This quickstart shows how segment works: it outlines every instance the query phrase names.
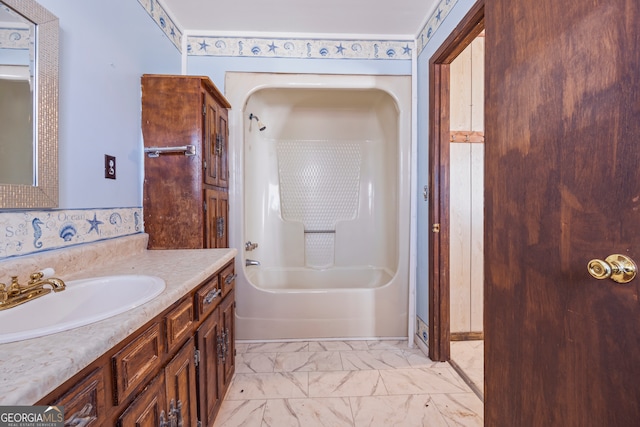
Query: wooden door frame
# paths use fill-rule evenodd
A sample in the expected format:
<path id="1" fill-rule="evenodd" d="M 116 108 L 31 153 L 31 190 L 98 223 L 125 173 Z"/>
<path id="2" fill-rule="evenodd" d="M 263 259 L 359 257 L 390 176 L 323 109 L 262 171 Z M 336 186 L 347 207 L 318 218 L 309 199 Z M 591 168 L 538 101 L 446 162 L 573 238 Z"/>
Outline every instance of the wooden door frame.
<path id="1" fill-rule="evenodd" d="M 450 357 L 450 289 L 449 258 L 450 238 L 449 234 L 450 168 L 450 63 L 484 30 L 484 0 L 478 0 L 429 61 L 429 224 L 432 229 L 429 238 L 429 333 L 428 337 L 429 357 L 435 361 L 448 361 Z"/>

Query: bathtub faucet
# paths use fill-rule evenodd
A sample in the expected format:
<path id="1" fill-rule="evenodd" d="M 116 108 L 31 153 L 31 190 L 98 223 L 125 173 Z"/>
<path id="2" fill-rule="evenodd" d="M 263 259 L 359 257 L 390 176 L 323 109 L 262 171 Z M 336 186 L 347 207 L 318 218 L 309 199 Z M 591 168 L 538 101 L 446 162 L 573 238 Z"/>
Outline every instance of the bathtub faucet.
<path id="1" fill-rule="evenodd" d="M 245 264 L 247 266 L 259 266 L 260 264 L 260 262 L 255 260 L 250 259 L 246 259 Z"/>
<path id="2" fill-rule="evenodd" d="M 251 241 L 247 241 L 245 244 L 245 250 L 247 251 L 251 251 L 257 248 L 258 247 L 258 243 L 252 243 Z"/>

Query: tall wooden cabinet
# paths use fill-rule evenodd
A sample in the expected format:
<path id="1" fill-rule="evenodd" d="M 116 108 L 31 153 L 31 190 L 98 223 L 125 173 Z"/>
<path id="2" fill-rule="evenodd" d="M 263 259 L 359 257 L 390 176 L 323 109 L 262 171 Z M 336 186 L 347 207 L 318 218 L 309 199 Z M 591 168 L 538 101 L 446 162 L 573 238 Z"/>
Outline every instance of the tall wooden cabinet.
<path id="1" fill-rule="evenodd" d="M 145 173 L 143 191 L 144 227 L 149 236 L 149 249 L 175 249 L 228 247 L 228 113 L 229 103 L 207 76 L 143 75 L 141 80 L 142 88 L 142 129 L 145 151 Z"/>

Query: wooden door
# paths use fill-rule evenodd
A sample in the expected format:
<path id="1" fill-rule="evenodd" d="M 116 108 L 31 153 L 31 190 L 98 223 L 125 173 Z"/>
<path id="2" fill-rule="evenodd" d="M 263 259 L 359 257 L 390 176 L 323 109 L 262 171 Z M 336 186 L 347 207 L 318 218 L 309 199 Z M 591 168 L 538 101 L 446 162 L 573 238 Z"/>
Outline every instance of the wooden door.
<path id="1" fill-rule="evenodd" d="M 218 377 L 219 373 L 218 368 L 219 359 L 218 338 L 221 332 L 219 314 L 219 308 L 217 308 L 202 324 L 197 331 L 197 347 L 199 352 L 198 377 L 199 405 L 198 409 L 199 413 L 199 419 L 204 427 L 212 425 L 221 403 L 223 395 L 219 387 L 219 382 Z"/>
<path id="2" fill-rule="evenodd" d="M 529 0 L 509 1 L 485 0 L 486 55 L 485 292 L 485 424 L 492 427 L 513 426 L 637 426 L 640 419 L 640 311 L 638 278 L 626 285 L 592 278 L 587 271 L 588 260 L 620 252 L 640 262 L 640 151 L 637 139 L 640 133 L 640 3 L 636 0 Z"/>

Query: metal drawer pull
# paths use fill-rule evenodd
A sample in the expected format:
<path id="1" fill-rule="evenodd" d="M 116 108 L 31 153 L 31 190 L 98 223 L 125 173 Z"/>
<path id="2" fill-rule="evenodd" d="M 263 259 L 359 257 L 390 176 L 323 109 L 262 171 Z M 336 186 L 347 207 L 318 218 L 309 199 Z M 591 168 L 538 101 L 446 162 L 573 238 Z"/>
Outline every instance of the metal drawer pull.
<path id="1" fill-rule="evenodd" d="M 225 284 L 228 285 L 236 279 L 237 275 L 237 274 L 233 273 L 235 274 L 228 275 L 225 279 Z"/>
<path id="2" fill-rule="evenodd" d="M 211 303 L 214 299 L 220 295 L 221 295 L 222 291 L 221 289 L 213 289 L 215 290 L 211 290 L 205 297 L 204 300 L 204 304 L 206 305 Z"/>

